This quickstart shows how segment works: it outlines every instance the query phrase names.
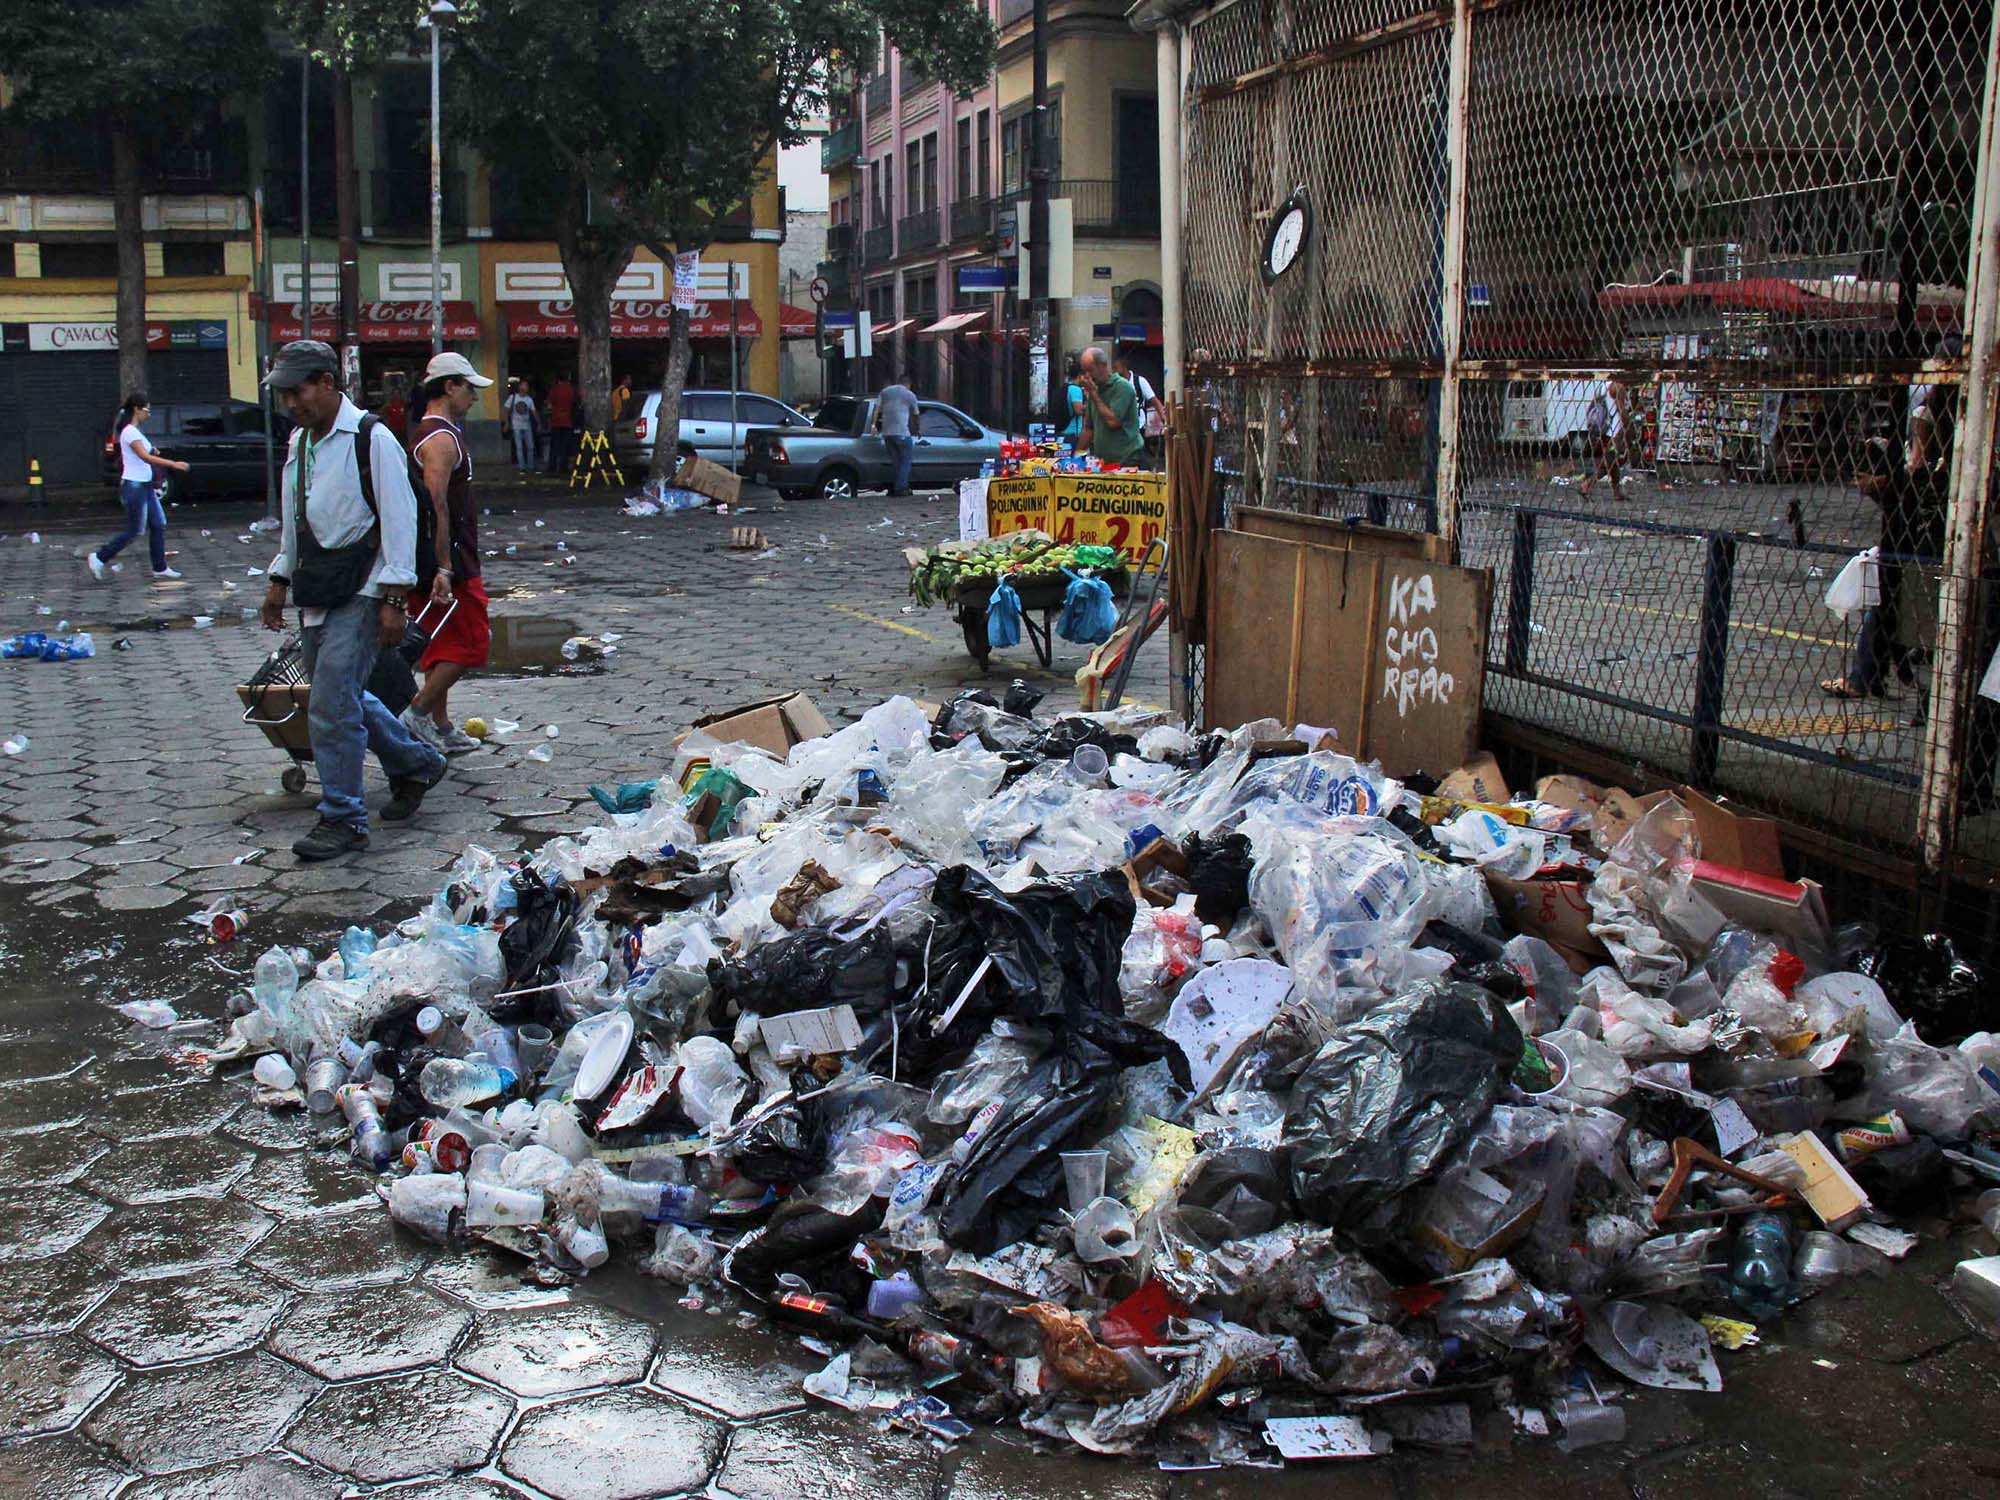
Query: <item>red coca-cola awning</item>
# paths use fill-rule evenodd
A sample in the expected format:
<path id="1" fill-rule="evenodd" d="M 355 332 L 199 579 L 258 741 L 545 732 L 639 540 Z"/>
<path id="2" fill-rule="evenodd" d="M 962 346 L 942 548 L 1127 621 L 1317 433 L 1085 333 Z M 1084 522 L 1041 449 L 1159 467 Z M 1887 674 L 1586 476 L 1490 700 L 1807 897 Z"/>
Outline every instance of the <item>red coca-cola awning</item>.
<path id="1" fill-rule="evenodd" d="M 429 302 L 365 302 L 360 305 L 360 338 L 363 343 L 428 342 L 432 332 L 433 304 Z M 319 302 L 312 305 L 311 334 L 303 332 L 299 303 L 269 303 L 272 339 L 278 343 L 310 336 L 331 343 L 339 340 L 339 309 L 337 303 Z M 475 303 L 449 300 L 444 305 L 444 338 L 456 341 L 480 339 L 481 331 Z"/>
<path id="2" fill-rule="evenodd" d="M 511 343 L 573 341 L 578 335 L 573 303 L 566 299 L 508 304 L 507 317 Z M 613 302 L 610 333 L 613 340 L 663 340 L 671 337 L 672 305 L 668 300 Z M 690 315 L 689 336 L 695 339 L 729 338 L 732 330 L 731 304 L 727 301 L 698 302 Z M 762 335 L 762 322 L 751 302 L 740 300 L 735 303 L 734 328 L 738 338 L 754 339 Z"/>
<path id="3" fill-rule="evenodd" d="M 782 302 L 780 311 L 781 327 L 781 337 L 785 339 L 806 338 L 814 336 L 818 318 L 813 310 Z"/>

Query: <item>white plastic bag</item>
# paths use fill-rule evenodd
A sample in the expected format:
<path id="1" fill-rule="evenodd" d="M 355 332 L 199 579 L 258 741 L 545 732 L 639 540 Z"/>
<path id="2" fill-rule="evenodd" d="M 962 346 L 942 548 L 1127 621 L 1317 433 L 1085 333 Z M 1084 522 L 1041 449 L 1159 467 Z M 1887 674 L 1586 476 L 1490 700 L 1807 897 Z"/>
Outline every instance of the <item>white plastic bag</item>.
<path id="1" fill-rule="evenodd" d="M 1881 602 L 1879 575 L 1879 548 L 1869 547 L 1849 560 L 1831 582 L 1825 597 L 1825 605 L 1837 615 L 1850 620 L 1868 609 L 1878 607 Z"/>

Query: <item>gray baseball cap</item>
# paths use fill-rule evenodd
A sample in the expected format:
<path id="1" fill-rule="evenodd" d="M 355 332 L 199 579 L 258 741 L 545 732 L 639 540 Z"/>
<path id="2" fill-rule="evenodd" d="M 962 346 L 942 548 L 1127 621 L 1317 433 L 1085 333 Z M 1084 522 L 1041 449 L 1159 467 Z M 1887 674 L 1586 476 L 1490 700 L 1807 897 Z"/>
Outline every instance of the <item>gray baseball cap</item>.
<path id="1" fill-rule="evenodd" d="M 302 339 L 287 343 L 274 353 L 270 371 L 261 384 L 280 390 L 295 388 L 317 374 L 338 374 L 340 366 L 336 351 L 328 344 L 320 340 Z"/>

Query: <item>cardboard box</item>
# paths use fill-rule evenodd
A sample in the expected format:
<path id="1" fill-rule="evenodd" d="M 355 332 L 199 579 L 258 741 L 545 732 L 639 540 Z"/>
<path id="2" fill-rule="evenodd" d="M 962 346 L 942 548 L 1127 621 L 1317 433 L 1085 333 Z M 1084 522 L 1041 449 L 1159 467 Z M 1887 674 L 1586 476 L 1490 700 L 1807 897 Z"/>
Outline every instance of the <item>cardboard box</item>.
<path id="1" fill-rule="evenodd" d="M 1778 825 L 1773 820 L 1738 813 L 1725 799 L 1715 801 L 1684 785 L 1674 793 L 1693 816 L 1703 860 L 1783 881 L 1785 875 Z"/>
<path id="2" fill-rule="evenodd" d="M 1705 860 L 1697 860 L 1692 869 L 1693 887 L 1731 923 L 1778 935 L 1795 951 L 1808 956 L 1827 954 L 1833 947 L 1832 930 L 1821 887 L 1816 882 L 1789 882 Z"/>
<path id="3" fill-rule="evenodd" d="M 754 702 L 699 719 L 675 741 L 676 747 L 698 729 L 722 743 L 742 742 L 764 750 L 782 759 L 794 745 L 831 733 L 831 727 L 807 695 L 796 693 Z"/>
<path id="4" fill-rule="evenodd" d="M 1617 787 L 1605 791 L 1594 815 L 1594 841 L 1602 852 L 1609 854 L 1631 829 L 1671 794 L 1662 790 L 1639 798 Z"/>
<path id="5" fill-rule="evenodd" d="M 735 505 L 740 498 L 741 478 L 729 470 L 708 460 L 696 456 L 685 459 L 675 475 L 675 485 L 707 496 L 723 504 Z"/>
<path id="6" fill-rule="evenodd" d="M 1502 920 L 1520 933 L 1540 937 L 1555 947 L 1578 974 L 1609 960 L 1609 952 L 1589 930 L 1591 911 L 1586 897 L 1592 880 L 1586 875 L 1564 871 L 1518 880 L 1488 869 L 1484 875 Z"/>
<path id="7" fill-rule="evenodd" d="M 1438 798 L 1466 803 L 1489 804 L 1507 803 L 1512 795 L 1496 761 L 1490 753 L 1482 751 L 1440 782 L 1435 794 Z"/>

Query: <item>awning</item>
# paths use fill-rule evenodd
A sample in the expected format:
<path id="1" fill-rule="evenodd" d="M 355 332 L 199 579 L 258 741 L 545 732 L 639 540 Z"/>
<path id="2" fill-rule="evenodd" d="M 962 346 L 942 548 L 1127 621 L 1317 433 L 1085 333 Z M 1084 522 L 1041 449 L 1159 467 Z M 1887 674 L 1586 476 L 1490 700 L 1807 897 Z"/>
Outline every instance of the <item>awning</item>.
<path id="1" fill-rule="evenodd" d="M 781 323 L 781 339 L 809 338 L 814 336 L 817 324 L 817 316 L 813 310 L 801 308 L 789 303 L 781 303 L 780 315 Z"/>
<path id="2" fill-rule="evenodd" d="M 1855 284 L 1851 289 L 1839 283 L 1817 282 L 1810 287 L 1787 278 L 1764 277 L 1732 280 L 1663 283 L 1641 286 L 1611 286 L 1600 292 L 1598 301 L 1606 307 L 1663 309 L 1700 301 L 1718 310 L 1762 312 L 1821 321 L 1864 320 L 1894 314 L 1894 302 L 1872 294 L 1864 284 Z"/>
<path id="3" fill-rule="evenodd" d="M 362 343 L 428 342 L 431 336 L 434 303 L 426 302 L 364 302 L 359 305 L 359 336 Z M 336 343 L 341 335 L 338 303 L 317 302 L 312 305 L 310 335 L 303 331 L 299 303 L 268 303 L 271 336 L 274 341 L 283 342 L 309 337 Z M 457 341 L 478 340 L 482 335 L 475 303 L 449 300 L 444 305 L 444 338 Z"/>
<path id="4" fill-rule="evenodd" d="M 871 339 L 880 339 L 894 335 L 913 326 L 916 320 L 912 319 L 893 321 L 887 324 L 874 327 L 871 333 Z"/>
<path id="5" fill-rule="evenodd" d="M 578 331 L 572 302 L 567 299 L 508 304 L 507 313 L 510 343 L 574 341 Z M 610 333 L 613 340 L 664 340 L 671 337 L 673 308 L 669 301 L 631 301 L 612 303 Z M 692 339 L 729 338 L 732 329 L 731 304 L 726 301 L 699 302 L 690 314 L 689 334 Z M 735 304 L 735 331 L 740 338 L 754 339 L 763 335 L 761 320 L 751 302 L 738 300 Z"/>
<path id="6" fill-rule="evenodd" d="M 987 308 L 951 314 L 920 330 L 920 336 L 927 337 L 966 333 L 983 326 L 991 314 Z"/>

